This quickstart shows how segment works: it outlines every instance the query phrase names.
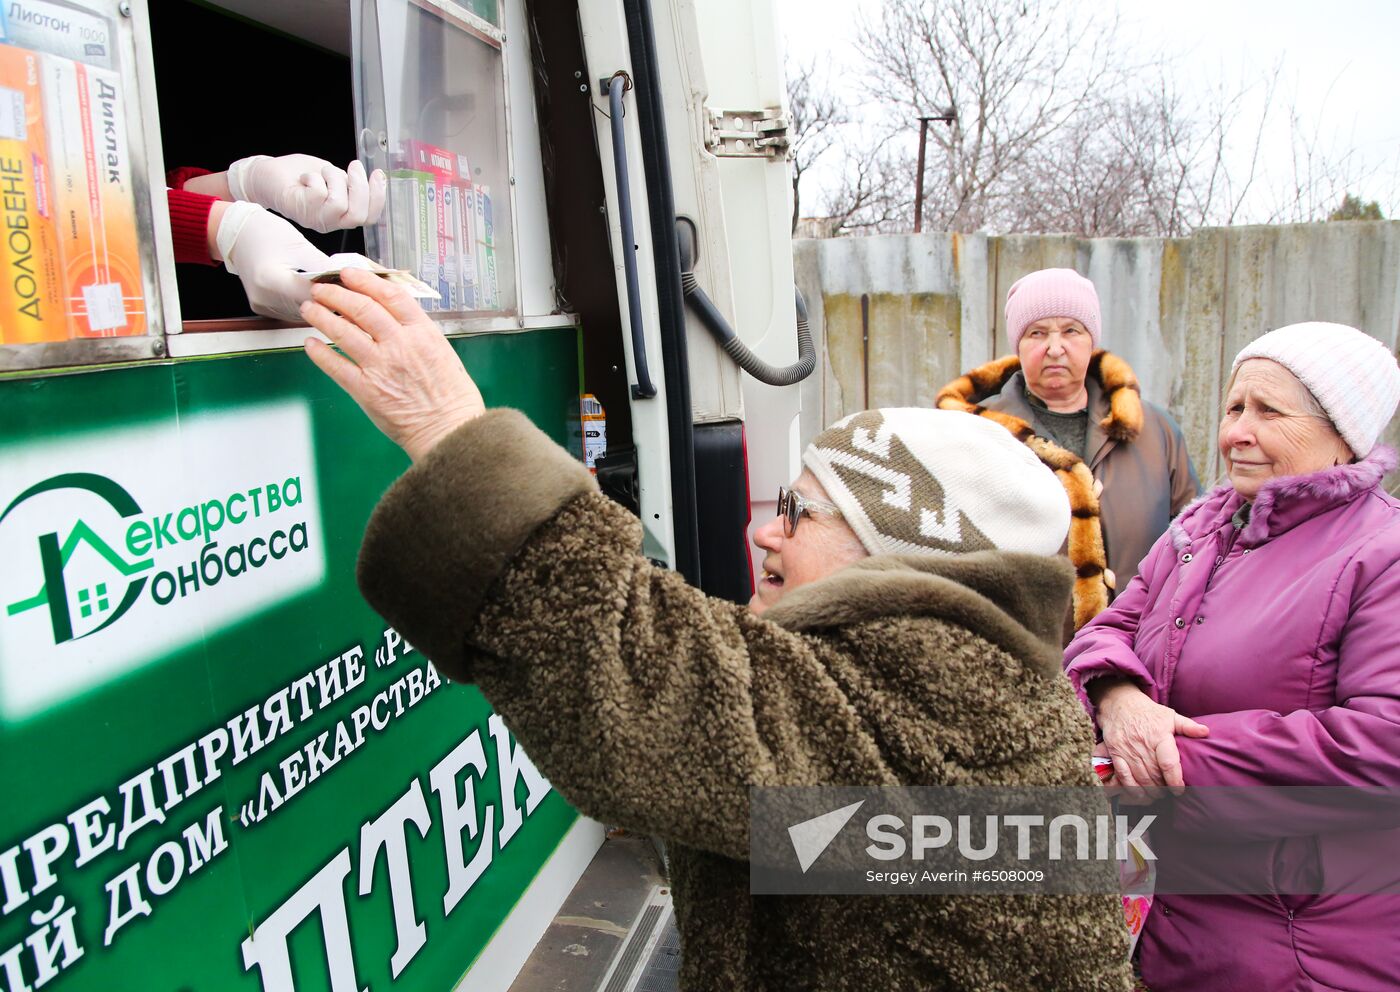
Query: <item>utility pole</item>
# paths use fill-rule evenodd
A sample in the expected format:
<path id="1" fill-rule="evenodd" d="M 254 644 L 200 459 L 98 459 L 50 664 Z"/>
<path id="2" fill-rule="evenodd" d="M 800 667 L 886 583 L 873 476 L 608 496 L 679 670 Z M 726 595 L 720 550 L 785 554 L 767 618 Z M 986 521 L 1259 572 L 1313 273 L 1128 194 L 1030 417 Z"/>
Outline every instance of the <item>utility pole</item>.
<path id="1" fill-rule="evenodd" d="M 914 233 L 922 233 L 922 220 L 927 132 L 931 121 L 950 123 L 956 120 L 957 116 L 954 107 L 942 108 L 939 114 L 919 117 L 920 127 L 919 149 L 917 163 L 917 169 L 914 228 Z"/>

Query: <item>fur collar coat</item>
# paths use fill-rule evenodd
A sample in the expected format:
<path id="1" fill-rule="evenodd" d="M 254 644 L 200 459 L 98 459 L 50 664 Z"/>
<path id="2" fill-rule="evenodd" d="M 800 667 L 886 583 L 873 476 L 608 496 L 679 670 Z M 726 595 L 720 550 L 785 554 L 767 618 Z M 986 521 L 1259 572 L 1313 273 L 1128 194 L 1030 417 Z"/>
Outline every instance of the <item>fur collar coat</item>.
<path id="1" fill-rule="evenodd" d="M 1086 383 L 1089 394 L 1089 432 L 1087 457 L 1073 453 L 1036 433 L 1019 359 L 1013 354 L 978 367 L 941 388 L 934 401 L 938 408 L 974 413 L 999 423 L 1024 443 L 1058 476 L 1070 499 L 1072 518 L 1065 552 L 1075 569 L 1072 629 L 1080 628 L 1101 611 L 1137 572 L 1137 566 L 1178 511 L 1196 496 L 1199 486 L 1179 427 L 1165 411 L 1141 399 L 1138 381 L 1129 364 L 1111 353 L 1100 349 L 1091 358 Z"/>
<path id="2" fill-rule="evenodd" d="M 705 595 L 639 555 L 641 528 L 634 517 L 599 494 L 587 471 L 515 411 L 493 411 L 455 431 L 386 493 L 368 526 L 359 564 L 360 587 L 376 609 L 454 680 L 476 683 L 557 791 L 588 816 L 666 840 L 681 938 L 683 990 L 1127 990 L 1121 907 L 1117 896 L 754 897 L 749 892 L 749 787 L 788 785 L 1090 785 L 1091 728 L 1059 666 L 1060 621 L 1069 600 L 1070 569 L 1059 559 L 995 553 L 958 557 L 875 557 L 790 593 L 763 616 Z"/>

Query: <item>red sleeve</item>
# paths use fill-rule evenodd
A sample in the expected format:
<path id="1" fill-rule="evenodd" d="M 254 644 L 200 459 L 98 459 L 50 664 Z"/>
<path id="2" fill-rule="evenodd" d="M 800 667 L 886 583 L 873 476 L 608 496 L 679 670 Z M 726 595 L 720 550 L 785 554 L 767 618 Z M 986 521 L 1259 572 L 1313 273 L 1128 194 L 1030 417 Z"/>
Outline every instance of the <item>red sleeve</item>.
<path id="1" fill-rule="evenodd" d="M 218 264 L 211 258 L 208 246 L 208 223 L 213 204 L 217 202 L 217 198 L 172 188 L 167 194 L 176 263 L 191 263 L 209 265 Z"/>
<path id="2" fill-rule="evenodd" d="M 182 190 L 186 182 L 197 177 L 211 174 L 210 170 L 197 167 L 179 167 L 168 172 L 166 178 L 168 187 L 175 190 Z"/>

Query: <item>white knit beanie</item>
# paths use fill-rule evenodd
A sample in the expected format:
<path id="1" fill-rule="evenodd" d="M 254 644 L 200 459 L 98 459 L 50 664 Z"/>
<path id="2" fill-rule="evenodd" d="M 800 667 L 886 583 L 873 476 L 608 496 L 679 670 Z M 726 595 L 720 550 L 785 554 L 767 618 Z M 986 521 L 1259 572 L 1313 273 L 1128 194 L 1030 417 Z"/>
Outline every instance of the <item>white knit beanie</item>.
<path id="1" fill-rule="evenodd" d="M 803 459 L 869 553 L 957 554 L 994 549 L 1048 555 L 1059 553 L 1068 531 L 1071 511 L 1065 490 L 1052 471 L 1004 427 L 970 413 L 919 408 L 869 410 L 851 415 L 819 434 L 806 449 Z"/>
<path id="2" fill-rule="evenodd" d="M 1284 366 L 1304 384 L 1328 415 L 1335 428 L 1357 458 L 1367 458 L 1400 403 L 1400 369 L 1393 354 L 1380 341 L 1348 325 L 1323 322 L 1304 322 L 1286 326 L 1264 334 L 1245 347 L 1235 358 L 1231 373 L 1247 360 L 1257 358 L 1270 359 Z"/>

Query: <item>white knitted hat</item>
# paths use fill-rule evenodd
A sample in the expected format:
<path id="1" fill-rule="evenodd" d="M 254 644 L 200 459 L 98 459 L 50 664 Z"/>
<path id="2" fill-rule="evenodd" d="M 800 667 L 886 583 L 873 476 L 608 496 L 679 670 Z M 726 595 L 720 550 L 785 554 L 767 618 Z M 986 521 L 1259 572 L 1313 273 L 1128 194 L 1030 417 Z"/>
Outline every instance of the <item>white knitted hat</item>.
<path id="1" fill-rule="evenodd" d="M 803 459 L 869 553 L 957 554 L 993 549 L 1048 555 L 1059 553 L 1070 526 L 1069 497 L 1053 472 L 1004 427 L 970 413 L 920 408 L 870 410 L 851 415 L 819 434 L 805 451 Z"/>
<path id="2" fill-rule="evenodd" d="M 1368 456 L 1400 403 L 1400 369 L 1393 354 L 1381 342 L 1348 325 L 1323 322 L 1295 323 L 1269 332 L 1247 345 L 1235 358 L 1231 373 L 1247 360 L 1255 358 L 1271 359 L 1291 371 L 1309 390 L 1328 415 L 1337 431 L 1358 459 Z"/>

